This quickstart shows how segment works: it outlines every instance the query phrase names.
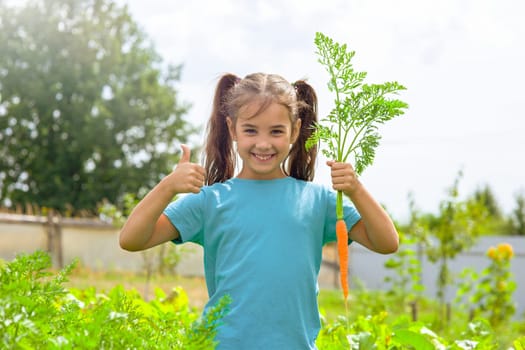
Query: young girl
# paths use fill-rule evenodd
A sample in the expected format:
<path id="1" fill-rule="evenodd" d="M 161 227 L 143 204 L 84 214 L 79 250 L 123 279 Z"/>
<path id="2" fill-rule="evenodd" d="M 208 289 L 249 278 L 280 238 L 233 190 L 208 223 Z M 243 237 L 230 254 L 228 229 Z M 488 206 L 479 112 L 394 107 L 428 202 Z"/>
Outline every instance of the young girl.
<path id="1" fill-rule="evenodd" d="M 304 145 L 317 118 L 317 97 L 312 87 L 302 80 L 291 84 L 278 75 L 256 73 L 241 79 L 229 73 L 219 80 L 215 95 L 212 114 L 208 126 L 204 168 L 190 161 L 190 150 L 184 145 L 181 159 L 174 171 L 163 179 L 134 209 L 120 233 L 120 247 L 132 251 L 143 250 L 168 241 L 179 243 L 191 241 L 203 246 L 205 274 L 209 297 L 206 310 L 226 294 L 232 299 L 228 313 L 222 321 L 217 334 L 218 349 L 314 349 L 320 326 L 317 298 L 317 280 L 321 262 L 323 245 L 335 240 L 335 190 L 342 190 L 350 200 L 345 199 L 345 220 L 349 229 L 349 238 L 376 252 L 391 253 L 398 249 L 398 235 L 390 218 L 359 181 L 351 165 L 329 161 L 333 189 L 312 183 L 317 149 L 306 151 Z M 234 175 L 237 153 L 242 162 L 239 174 Z M 174 195 L 190 193 L 173 202 Z"/>

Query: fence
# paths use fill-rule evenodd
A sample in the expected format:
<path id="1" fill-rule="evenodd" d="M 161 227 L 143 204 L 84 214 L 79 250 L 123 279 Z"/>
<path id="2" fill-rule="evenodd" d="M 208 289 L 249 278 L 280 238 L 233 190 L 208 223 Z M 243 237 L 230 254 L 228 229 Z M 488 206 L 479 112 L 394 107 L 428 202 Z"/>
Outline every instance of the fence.
<path id="1" fill-rule="evenodd" d="M 51 212 L 46 217 L 38 216 L 7 214 L 0 213 L 0 259 L 9 260 L 13 259 L 17 253 L 34 251 L 38 249 L 49 252 L 55 267 L 61 267 L 77 259 L 86 267 L 96 270 L 120 270 L 141 271 L 144 263 L 141 254 L 123 251 L 118 244 L 118 229 L 107 223 L 94 219 L 61 218 Z M 518 306 L 517 311 L 519 315 L 525 313 L 525 274 L 518 270 L 525 267 L 525 237 L 509 236 L 491 236 L 483 238 L 471 249 L 450 262 L 450 269 L 456 273 L 469 266 L 480 271 L 489 264 L 485 255 L 488 248 L 504 241 L 514 246 L 515 256 L 512 262 L 512 271 L 518 287 L 513 295 Z M 391 257 L 374 253 L 357 244 L 351 244 L 350 249 L 350 273 L 354 286 L 357 279 L 370 289 L 386 289 L 384 278 L 393 272 L 384 268 L 384 263 Z M 176 271 L 183 275 L 203 276 L 202 248 L 193 244 L 185 244 L 181 260 Z M 327 288 L 338 286 L 339 282 L 335 246 L 329 245 L 323 251 L 323 262 L 320 273 L 319 286 Z M 426 295 L 435 296 L 438 266 L 423 258 L 422 275 Z M 450 301 L 455 291 L 449 287 L 446 298 Z"/>
<path id="2" fill-rule="evenodd" d="M 28 253 L 38 250 L 47 251 L 51 256 L 54 267 L 60 268 L 78 258 L 83 265 L 95 269 L 130 269 L 134 270 L 140 267 L 140 256 L 134 256 L 118 249 L 118 230 L 111 225 L 100 220 L 71 218 L 62 218 L 50 211 L 47 216 L 40 216 L 9 214 L 0 214 L 0 258 L 7 260 L 13 259 L 19 253 Z"/>

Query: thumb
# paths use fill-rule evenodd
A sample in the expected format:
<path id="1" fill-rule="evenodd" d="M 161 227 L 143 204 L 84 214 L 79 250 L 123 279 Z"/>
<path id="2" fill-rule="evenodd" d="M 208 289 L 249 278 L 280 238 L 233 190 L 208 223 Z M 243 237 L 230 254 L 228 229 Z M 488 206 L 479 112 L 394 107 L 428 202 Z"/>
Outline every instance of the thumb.
<path id="1" fill-rule="evenodd" d="M 191 152 L 189 147 L 186 145 L 181 143 L 182 155 L 179 161 L 179 165 L 181 163 L 186 163 L 190 162 L 190 156 Z"/>

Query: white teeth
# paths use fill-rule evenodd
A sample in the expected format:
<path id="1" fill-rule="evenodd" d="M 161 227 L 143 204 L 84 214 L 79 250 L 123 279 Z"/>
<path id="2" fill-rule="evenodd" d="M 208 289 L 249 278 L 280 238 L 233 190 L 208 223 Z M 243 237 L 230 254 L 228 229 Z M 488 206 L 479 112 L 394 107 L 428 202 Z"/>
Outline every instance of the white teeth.
<path id="1" fill-rule="evenodd" d="M 271 158 L 273 156 L 271 155 L 266 155 L 266 156 L 254 154 L 256 158 L 257 158 L 264 161 L 265 160 L 267 160 Z"/>

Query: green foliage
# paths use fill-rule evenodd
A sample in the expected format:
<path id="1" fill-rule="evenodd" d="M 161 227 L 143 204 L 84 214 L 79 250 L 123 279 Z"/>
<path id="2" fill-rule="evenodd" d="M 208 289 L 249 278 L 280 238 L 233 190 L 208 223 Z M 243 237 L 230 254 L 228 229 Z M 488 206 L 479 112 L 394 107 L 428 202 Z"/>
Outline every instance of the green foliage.
<path id="1" fill-rule="evenodd" d="M 224 298 L 202 318 L 188 306 L 188 298 L 180 288 L 176 288 L 167 297 L 162 291 L 157 290 L 155 301 L 145 302 L 136 291 L 126 291 L 119 285 L 106 294 L 99 293 L 93 288 L 82 290 L 67 290 L 62 285 L 73 267 L 73 264 L 55 275 L 45 271 L 51 266 L 50 256 L 41 252 L 37 252 L 31 255 L 21 255 L 0 268 L 0 347 L 8 349 L 184 349 L 214 349 L 214 336 L 221 319 L 227 311 L 230 299 Z"/>
<path id="2" fill-rule="evenodd" d="M 517 193 L 515 197 L 516 201 L 516 206 L 513 211 L 511 217 L 512 229 L 513 233 L 518 235 L 525 236 L 525 192 L 521 192 Z"/>
<path id="3" fill-rule="evenodd" d="M 436 319 L 442 317 L 435 313 L 435 301 L 422 296 L 418 302 L 420 316 L 418 321 L 412 321 L 409 312 L 399 307 L 399 300 L 384 292 L 360 290 L 354 290 L 350 303 L 351 311 L 349 319 L 340 316 L 332 317 L 344 309 L 343 301 L 335 298 L 336 291 L 321 291 L 319 303 L 323 314 L 333 316 L 323 318 L 322 328 L 317 341 L 319 350 L 330 349 L 393 349 L 397 350 L 416 349 L 439 349 L 458 350 L 462 349 L 511 350 L 510 346 L 518 342 L 525 326 L 524 321 L 518 322 L 507 319 L 499 327 L 493 327 L 489 320 L 479 315 L 471 320 L 461 309 L 455 307 L 453 317 L 447 328 L 436 332 Z"/>
<path id="4" fill-rule="evenodd" d="M 8 349 L 207 349 L 214 349 L 213 338 L 224 314 L 228 311 L 229 299 L 225 298 L 202 317 L 194 310 L 190 308 L 188 296 L 181 288 L 174 288 L 167 294 L 158 288 L 154 300 L 147 302 L 134 290 L 125 291 L 120 285 L 104 294 L 92 287 L 82 290 L 62 287 L 74 265 L 69 266 L 55 274 L 48 270 L 51 264 L 50 256 L 40 251 L 30 255 L 20 255 L 13 261 L 0 264 L 0 347 Z M 469 322 L 452 323 L 446 333 L 437 335 L 424 321 L 413 322 L 403 313 L 389 313 L 397 301 L 377 292 L 360 291 L 353 294 L 351 320 L 340 316 L 324 322 L 316 344 L 320 350 L 352 349 L 403 350 L 415 349 L 482 350 L 508 350 L 512 344 L 516 350 L 524 349 L 525 337 L 516 334 L 523 334 L 523 324 L 519 330 L 506 320 L 497 328 L 493 328 L 488 320 L 479 317 Z M 330 297 L 334 294 L 323 291 L 322 305 L 327 305 L 326 300 L 330 300 L 335 313 L 344 309 L 342 300 Z M 425 306 L 425 312 L 436 317 L 432 309 Z"/>
<path id="5" fill-rule="evenodd" d="M 125 193 L 122 197 L 120 206 L 109 202 L 108 200 L 104 200 L 102 204 L 98 208 L 98 213 L 102 220 L 109 222 L 118 228 L 122 227 L 131 212 L 139 202 L 141 200 L 135 194 L 131 193 Z"/>
<path id="6" fill-rule="evenodd" d="M 476 201 L 483 204 L 487 209 L 489 215 L 495 218 L 501 218 L 502 214 L 500 207 L 492 190 L 489 185 L 486 185 L 480 188 L 479 188 L 474 192 L 473 197 Z"/>
<path id="7" fill-rule="evenodd" d="M 345 163 L 350 155 L 354 156 L 353 164 L 357 174 L 361 174 L 365 167 L 372 164 L 375 154 L 375 149 L 379 144 L 380 136 L 377 130 L 379 125 L 399 115 L 403 114 L 408 105 L 400 100 L 387 98 L 390 95 L 406 89 L 396 82 L 388 82 L 381 84 L 363 84 L 367 72 L 359 72 L 355 71 L 351 62 L 356 52 L 347 50 L 347 45 L 336 43 L 330 38 L 317 31 L 314 42 L 317 48 L 318 61 L 323 65 L 329 74 L 328 89 L 335 94 L 334 107 L 328 116 L 315 125 L 315 130 L 306 142 L 305 146 L 308 150 L 323 141 L 324 145 L 321 149 L 327 158 Z M 338 190 L 336 202 L 336 211 L 337 219 L 343 219 L 342 192 Z"/>
<path id="8" fill-rule="evenodd" d="M 421 322 L 412 322 L 406 317 L 401 316 L 390 321 L 385 311 L 380 313 L 366 316 L 360 315 L 357 320 L 353 323 L 348 331 L 345 327 L 346 321 L 342 319 L 328 326 L 323 327 L 316 344 L 320 350 L 348 349 L 355 350 L 436 350 L 440 349 L 461 350 L 473 349 L 482 350 L 490 350 L 503 349 L 502 344 L 497 341 L 495 333 L 488 322 L 483 319 L 477 319 L 469 323 L 450 340 L 438 335 Z M 520 342 L 518 338 L 514 343 Z"/>
<path id="9" fill-rule="evenodd" d="M 428 242 L 428 230 L 416 208 L 414 199 L 411 195 L 409 199 L 410 215 L 410 223 L 404 228 L 399 231 L 400 247 L 397 253 L 385 262 L 385 268 L 392 270 L 392 274 L 385 277 L 385 281 L 389 286 L 388 294 L 398 300 L 400 306 L 404 306 L 409 302 L 415 303 L 420 297 L 425 288 L 422 282 L 422 262 L 424 245 Z"/>
<path id="10" fill-rule="evenodd" d="M 504 216 L 499 204 L 493 191 L 489 185 L 485 185 L 482 187 L 477 189 L 468 200 L 478 204 L 486 208 L 487 216 L 484 226 L 479 234 L 486 235 L 505 235 L 514 234 L 514 230 L 511 219 Z"/>
<path id="11" fill-rule="evenodd" d="M 459 197 L 459 183 L 462 176 L 460 172 L 448 192 L 448 197 L 440 203 L 439 216 L 432 222 L 428 224 L 431 236 L 434 240 L 426 247 L 426 252 L 428 257 L 431 262 L 439 263 L 439 270 L 437 284 L 437 296 L 441 304 L 441 308 L 442 320 L 446 320 L 445 303 L 445 291 L 447 286 L 453 282 L 453 277 L 449 269 L 449 261 L 468 248 L 472 247 L 487 221 L 488 215 L 486 207 L 481 203 L 473 201 L 462 201 Z"/>
<path id="12" fill-rule="evenodd" d="M 325 68 L 329 74 L 328 89 L 335 94 L 334 107 L 327 117 L 321 120 L 311 137 L 307 142 L 307 148 L 314 147 L 318 142 L 322 141 L 326 144 L 322 151 L 329 159 L 345 162 L 350 155 L 354 155 L 354 165 L 357 173 L 361 174 L 364 169 L 373 162 L 376 148 L 379 144 L 380 136 L 377 130 L 379 125 L 403 113 L 408 106 L 405 102 L 397 99 L 392 99 L 388 97 L 406 88 L 396 82 L 388 82 L 381 84 L 363 84 L 367 73 L 355 71 L 351 61 L 355 54 L 354 50 L 349 52 L 346 44 L 341 45 L 330 38 L 318 32 L 315 39 L 319 61 Z"/>
<path id="13" fill-rule="evenodd" d="M 87 210 L 94 213 L 97 204 L 105 198 L 115 204 L 125 192 L 140 193 L 154 186 L 176 163 L 178 146 L 197 130 L 182 118 L 188 108 L 188 104 L 181 104 L 175 87 L 180 78 L 181 67 L 163 64 L 150 41 L 131 17 L 126 7 L 117 5 L 113 0 L 30 0 L 22 6 L 10 6 L 0 1 L 0 163 L 0 203 L 23 207 L 26 203 L 57 209 L 63 213 Z"/>
<path id="14" fill-rule="evenodd" d="M 419 298 L 424 290 L 424 286 L 421 280 L 421 270 L 422 272 L 421 262 L 418 258 L 417 251 L 412 248 L 416 246 L 417 240 L 402 232 L 399 232 L 400 242 L 400 248 L 397 253 L 387 260 L 384 265 L 386 269 L 392 270 L 392 274 L 385 277 L 385 281 L 389 287 L 388 293 L 399 301 L 399 305 L 405 305 L 411 301 L 413 302 Z"/>
<path id="15" fill-rule="evenodd" d="M 516 339 L 513 343 L 515 350 L 525 350 L 525 336 L 523 336 L 518 339 Z"/>
<path id="16" fill-rule="evenodd" d="M 516 309 L 512 296 L 516 288 L 516 283 L 513 278 L 510 268 L 513 251 L 512 247 L 508 244 L 502 243 L 496 247 L 492 247 L 487 251 L 487 255 L 490 260 L 489 266 L 482 270 L 479 274 L 471 268 L 467 268 L 462 271 L 462 283 L 459 284 L 456 300 L 458 301 L 465 300 L 470 307 L 476 308 L 473 314 L 478 314 L 486 318 L 494 328 L 507 323 L 515 313 Z"/>

